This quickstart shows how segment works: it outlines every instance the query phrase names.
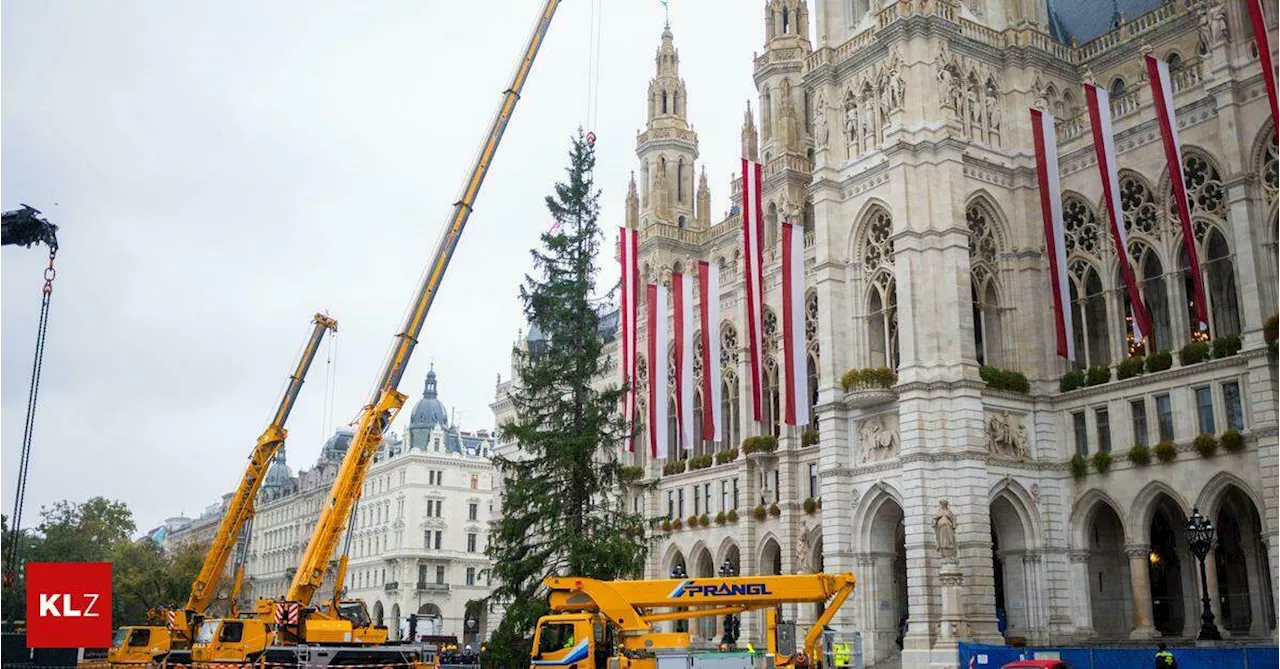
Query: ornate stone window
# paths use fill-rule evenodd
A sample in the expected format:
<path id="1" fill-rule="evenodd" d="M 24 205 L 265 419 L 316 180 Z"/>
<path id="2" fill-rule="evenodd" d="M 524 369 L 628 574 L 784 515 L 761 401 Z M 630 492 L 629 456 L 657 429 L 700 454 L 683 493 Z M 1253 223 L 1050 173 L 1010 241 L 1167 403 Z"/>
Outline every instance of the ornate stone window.
<path id="1" fill-rule="evenodd" d="M 736 448 L 739 442 L 740 424 L 739 384 L 735 373 L 731 371 L 724 375 L 721 391 L 721 416 L 725 434 L 720 437 L 725 448 Z"/>
<path id="2" fill-rule="evenodd" d="M 1211 158 L 1196 149 L 1184 149 L 1184 176 L 1190 208 L 1193 216 L 1210 216 L 1225 218 L 1226 213 L 1225 190 L 1218 170 Z M 1203 242 L 1204 229 L 1197 224 L 1196 237 Z M 1176 205 L 1170 197 L 1171 210 L 1176 217 Z"/>
<path id="3" fill-rule="evenodd" d="M 720 358 L 722 371 L 728 373 L 735 369 L 739 362 L 739 350 L 738 337 L 735 326 L 730 322 L 726 321 L 721 324 Z"/>
<path id="4" fill-rule="evenodd" d="M 1122 172 L 1120 176 L 1120 191 L 1122 211 L 1126 232 L 1136 232 L 1157 238 L 1161 235 L 1158 223 L 1158 211 L 1153 194 L 1144 179 L 1132 172 Z"/>
<path id="5" fill-rule="evenodd" d="M 867 227 L 867 235 L 862 254 L 863 269 L 866 274 L 873 274 L 878 270 L 892 265 L 894 251 L 892 239 L 892 219 L 888 212 L 882 208 L 877 207 L 871 214 Z"/>
<path id="6" fill-rule="evenodd" d="M 1064 196 L 1063 213 L 1066 242 L 1066 254 L 1083 253 L 1098 256 L 1102 233 L 1097 215 L 1087 201 L 1078 195 L 1072 193 Z"/>
<path id="7" fill-rule="evenodd" d="M 885 366 L 896 370 L 898 362 L 897 322 L 896 313 L 896 288 L 893 270 L 892 218 L 887 210 L 877 206 L 869 212 L 863 223 L 864 239 L 862 243 L 860 257 L 864 274 L 868 279 L 869 285 L 865 294 L 867 332 L 868 336 L 868 365 L 873 366 Z"/>
<path id="8" fill-rule="evenodd" d="M 776 359 L 771 355 L 765 357 L 763 374 L 764 378 L 763 409 L 763 423 L 773 436 L 780 436 L 781 409 L 779 388 L 780 388 L 779 369 Z"/>
<path id="9" fill-rule="evenodd" d="M 1102 281 L 1096 268 L 1090 262 L 1078 257 L 1068 261 L 1074 337 L 1077 360 L 1087 366 L 1108 364 L 1112 361 L 1108 334 L 1106 300 Z"/>
<path id="10" fill-rule="evenodd" d="M 779 344 L 779 331 L 778 320 L 775 312 L 770 307 L 764 306 L 762 314 L 763 345 L 766 354 L 773 354 L 777 352 Z"/>
<path id="11" fill-rule="evenodd" d="M 1167 284 L 1164 278 L 1163 265 L 1155 249 L 1141 242 L 1134 242 L 1130 249 L 1134 267 L 1134 272 L 1140 283 L 1140 289 L 1145 303 L 1152 317 L 1156 346 L 1163 349 L 1172 349 L 1180 343 L 1172 341 L 1171 315 Z"/>
<path id="12" fill-rule="evenodd" d="M 1277 197 L 1277 193 L 1280 188 L 1280 175 L 1278 175 L 1277 146 L 1274 142 L 1266 142 L 1265 150 L 1260 168 L 1260 172 L 1264 196 L 1268 204 L 1275 204 Z"/>
<path id="13" fill-rule="evenodd" d="M 968 227 L 971 280 L 971 290 L 974 330 L 975 358 L 980 365 L 1000 365 L 1003 358 L 1003 339 L 1000 307 L 996 285 L 998 272 L 1000 243 L 996 233 L 995 217 L 989 203 L 980 198 L 969 205 L 966 211 L 966 222 Z"/>

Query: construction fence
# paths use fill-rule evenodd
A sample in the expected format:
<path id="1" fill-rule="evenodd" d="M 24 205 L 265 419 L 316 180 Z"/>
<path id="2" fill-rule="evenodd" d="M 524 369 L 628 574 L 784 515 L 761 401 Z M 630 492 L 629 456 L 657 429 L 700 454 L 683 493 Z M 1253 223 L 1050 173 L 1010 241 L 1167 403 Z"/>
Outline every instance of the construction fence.
<path id="1" fill-rule="evenodd" d="M 1154 666 L 1156 647 L 1142 648 L 1099 647 L 1023 648 L 961 643 L 959 650 L 959 666 L 963 669 L 999 669 L 1006 663 L 1026 659 L 1061 659 L 1073 669 L 1146 669 Z M 1178 669 L 1280 669 L 1280 650 L 1275 646 L 1252 646 L 1248 647 L 1218 648 L 1173 647 L 1169 649 L 1176 658 Z"/>

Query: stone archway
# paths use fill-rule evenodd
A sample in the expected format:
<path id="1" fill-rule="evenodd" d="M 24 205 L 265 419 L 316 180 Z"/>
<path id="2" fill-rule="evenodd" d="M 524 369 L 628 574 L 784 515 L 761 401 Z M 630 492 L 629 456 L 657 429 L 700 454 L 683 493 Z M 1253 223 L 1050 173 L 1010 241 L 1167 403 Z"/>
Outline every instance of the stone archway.
<path id="1" fill-rule="evenodd" d="M 400 608 L 398 603 L 393 603 L 391 610 L 391 616 L 389 628 L 390 639 L 397 641 L 403 639 L 403 634 Z"/>
<path id="2" fill-rule="evenodd" d="M 710 552 L 705 546 L 699 546 L 694 548 L 692 555 L 692 568 L 689 576 L 696 578 L 716 577 L 716 567 Z M 695 619 L 696 638 L 705 641 L 713 640 L 716 634 L 716 616 L 706 616 Z"/>
<path id="3" fill-rule="evenodd" d="M 1149 551 L 1147 557 L 1152 627 L 1161 635 L 1167 637 L 1191 636 L 1199 626 L 1198 588 L 1196 578 L 1195 560 L 1188 548 L 1185 531 L 1187 518 L 1181 506 L 1170 495 L 1159 491 L 1151 501 L 1145 526 L 1140 529 L 1146 533 Z"/>
<path id="4" fill-rule="evenodd" d="M 382 601 L 376 601 L 374 605 L 372 615 L 374 626 L 385 626 L 384 609 Z"/>
<path id="5" fill-rule="evenodd" d="M 1039 598 L 1039 555 L 1027 552 L 1031 548 L 1026 529 L 1018 511 L 1008 496 L 1000 495 L 990 505 L 990 515 L 996 612 L 1000 630 L 1006 638 L 1032 639 L 1039 631 L 1037 605 Z"/>
<path id="6" fill-rule="evenodd" d="M 442 612 L 439 606 L 433 603 L 428 602 L 420 606 L 417 613 L 418 618 L 416 631 L 418 635 L 438 635 L 443 634 L 443 617 Z"/>
<path id="7" fill-rule="evenodd" d="M 1217 501 L 1212 519 L 1217 531 L 1215 549 L 1206 564 L 1211 596 L 1217 606 L 1214 611 L 1218 627 L 1232 637 L 1265 637 L 1276 628 L 1276 615 L 1273 599 L 1266 593 L 1274 593 L 1270 575 L 1269 558 L 1258 510 L 1252 499 L 1235 485 L 1228 485 Z"/>
<path id="8" fill-rule="evenodd" d="M 1086 623 L 1077 622 L 1077 628 L 1088 634 L 1103 638 L 1121 639 L 1129 636 L 1134 624 L 1132 591 L 1129 562 L 1126 552 L 1124 523 L 1113 505 L 1100 498 L 1087 503 L 1083 520 L 1083 550 L 1072 554 L 1073 563 L 1078 564 L 1077 575 L 1086 584 L 1088 615 Z"/>
<path id="9" fill-rule="evenodd" d="M 855 604 L 863 637 L 865 662 L 870 666 L 899 653 L 901 649 L 901 624 L 905 618 L 909 621 L 904 513 L 898 499 L 882 489 L 865 503 L 861 524 L 860 545 L 855 544 L 857 569 L 860 578 L 859 587 L 855 593 Z"/>

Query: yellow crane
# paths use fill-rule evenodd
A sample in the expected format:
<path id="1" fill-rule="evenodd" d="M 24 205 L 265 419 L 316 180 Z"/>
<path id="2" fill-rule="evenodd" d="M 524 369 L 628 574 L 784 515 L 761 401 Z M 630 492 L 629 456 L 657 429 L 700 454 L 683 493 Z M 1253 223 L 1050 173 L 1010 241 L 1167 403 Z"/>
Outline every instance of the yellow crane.
<path id="1" fill-rule="evenodd" d="M 336 332 L 338 321 L 318 313 L 313 316 L 311 332 L 291 375 L 280 402 L 267 427 L 259 437 L 250 457 L 249 463 L 221 521 L 185 604 L 180 608 L 162 609 L 155 614 L 161 624 L 142 626 L 125 626 L 118 629 L 108 652 L 108 662 L 113 665 L 142 665 L 165 661 L 183 663 L 189 656 L 191 644 L 202 618 L 215 598 L 218 586 L 233 551 L 254 514 L 254 501 L 267 475 L 268 469 L 287 436 L 286 424 L 308 372 L 326 332 Z M 243 578 L 243 563 L 237 565 L 231 596 L 233 612 Z"/>
<path id="2" fill-rule="evenodd" d="M 853 574 L 805 574 L 801 575 L 610 581 L 572 577 L 546 578 L 551 614 L 539 618 L 533 642 L 531 666 L 588 669 L 604 666 L 620 669 L 657 669 L 659 656 L 674 661 L 687 655 L 681 666 L 700 666 L 699 659 L 707 659 L 719 669 L 747 669 L 757 665 L 750 655 L 710 651 L 692 651 L 688 632 L 658 632 L 654 626 L 660 622 L 736 614 L 759 609 L 765 610 L 766 653 L 773 656 L 776 667 L 813 666 L 820 661 L 818 649 L 823 630 L 853 591 L 857 580 Z M 779 630 L 795 630 L 791 624 L 779 624 L 776 609 L 783 603 L 828 602 L 823 612 L 812 625 L 798 653 L 793 638 L 780 640 Z"/>
<path id="3" fill-rule="evenodd" d="M 340 556 L 334 582 L 334 596 L 327 609 L 312 605 L 312 598 L 320 588 L 362 492 L 363 483 L 383 436 L 407 398 L 397 390 L 426 318 L 528 76 L 560 0 L 546 1 L 468 176 L 407 315 L 381 371 L 370 398 L 359 414 L 353 439 L 343 459 L 287 594 L 279 600 L 259 600 L 252 615 L 240 619 L 206 620 L 193 647 L 193 660 L 198 663 L 246 662 L 261 659 L 272 664 L 315 664 L 386 663 L 416 656 L 403 645 L 388 645 L 386 628 L 372 626 L 364 603 L 357 600 L 340 600 L 347 563 L 345 552 Z M 312 653 L 310 644 L 328 644 L 323 653 Z"/>

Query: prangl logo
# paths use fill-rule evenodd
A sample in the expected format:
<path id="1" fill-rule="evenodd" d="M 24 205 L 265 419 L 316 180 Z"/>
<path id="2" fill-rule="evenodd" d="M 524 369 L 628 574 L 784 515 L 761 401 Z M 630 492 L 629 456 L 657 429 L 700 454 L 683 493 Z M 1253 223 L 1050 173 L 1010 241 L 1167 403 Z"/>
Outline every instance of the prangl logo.
<path id="1" fill-rule="evenodd" d="M 756 582 L 736 584 L 722 583 L 697 583 L 691 579 L 680 583 L 670 594 L 668 598 L 685 598 L 769 595 L 773 594 L 765 582 Z"/>

